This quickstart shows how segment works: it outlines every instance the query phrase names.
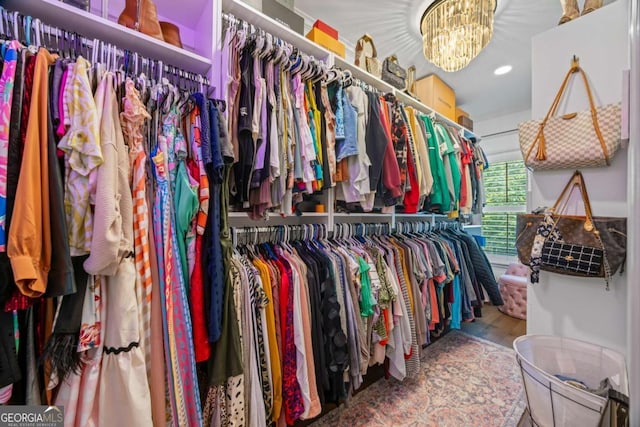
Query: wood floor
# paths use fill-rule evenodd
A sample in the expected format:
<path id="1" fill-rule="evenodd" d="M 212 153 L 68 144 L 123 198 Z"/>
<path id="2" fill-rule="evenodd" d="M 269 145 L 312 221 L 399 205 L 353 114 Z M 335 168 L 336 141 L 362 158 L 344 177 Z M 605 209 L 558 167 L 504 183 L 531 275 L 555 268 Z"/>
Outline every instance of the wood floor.
<path id="1" fill-rule="evenodd" d="M 515 338 L 526 334 L 526 321 L 514 318 L 502 313 L 494 306 L 487 304 L 482 308 L 482 318 L 476 318 L 474 322 L 462 324 L 462 331 L 474 336 L 485 339 L 504 346 L 511 348 Z"/>
<path id="2" fill-rule="evenodd" d="M 474 322 L 468 323 L 463 323 L 461 327 L 463 331 L 471 335 L 488 340 L 501 345 L 513 348 L 513 341 L 518 337 L 526 334 L 526 321 L 512 317 L 502 313 L 494 306 L 487 304 L 482 309 L 482 318 L 476 318 Z M 526 410 L 516 427 L 534 427 Z"/>

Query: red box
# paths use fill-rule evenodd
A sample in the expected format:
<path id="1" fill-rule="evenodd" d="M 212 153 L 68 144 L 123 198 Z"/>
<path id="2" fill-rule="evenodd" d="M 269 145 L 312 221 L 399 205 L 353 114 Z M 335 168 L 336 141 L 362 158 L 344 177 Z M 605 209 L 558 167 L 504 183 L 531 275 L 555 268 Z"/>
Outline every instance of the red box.
<path id="1" fill-rule="evenodd" d="M 336 40 L 340 39 L 339 38 L 338 35 L 338 31 L 332 27 L 320 20 L 316 20 L 313 26 L 313 27 L 318 29 Z"/>

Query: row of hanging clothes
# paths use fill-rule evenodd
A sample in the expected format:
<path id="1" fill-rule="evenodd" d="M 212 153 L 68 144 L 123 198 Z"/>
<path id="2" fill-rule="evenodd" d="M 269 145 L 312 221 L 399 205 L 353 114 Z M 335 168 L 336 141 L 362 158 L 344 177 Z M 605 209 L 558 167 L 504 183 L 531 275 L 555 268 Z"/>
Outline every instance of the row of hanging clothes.
<path id="1" fill-rule="evenodd" d="M 323 62 L 304 55 L 261 30 L 224 13 L 226 28 L 215 81 L 229 107 L 225 113 L 229 123 L 229 134 L 234 150 L 234 163 L 228 191 L 233 209 L 247 212 L 252 219 L 265 218 L 270 211 L 290 215 L 306 195 L 336 187 L 336 199 L 342 202 L 340 208 L 354 212 L 389 211 L 397 208 L 406 213 L 427 212 L 468 214 L 481 212 L 484 201 L 482 171 L 488 166 L 485 155 L 479 145 L 461 135 L 457 129 L 431 115 L 424 114 L 399 102 L 393 94 L 384 94 L 352 77 L 350 72 L 327 68 Z"/>
<path id="2" fill-rule="evenodd" d="M 326 64 L 300 52 L 289 44 L 228 14 L 223 14 L 226 29 L 220 57 L 220 68 L 213 71 L 221 78 L 213 77 L 228 105 L 227 113 L 230 140 L 233 146 L 234 164 L 229 187 L 224 190 L 230 193 L 231 204 L 235 209 L 248 211 L 250 217 L 257 219 L 266 217 L 269 211 L 290 215 L 304 196 L 330 187 L 330 165 L 335 164 L 334 153 L 327 145 L 321 124 L 328 107 L 326 90 L 321 83 L 327 73 Z"/>
<path id="3" fill-rule="evenodd" d="M 225 266 L 230 263 L 231 247 L 226 216 L 228 200 L 220 189 L 227 184 L 233 153 L 226 134 L 225 103 L 208 97 L 208 79 L 74 33 L 1 9 L 0 149 L 0 402 L 14 404 L 57 404 L 65 407 L 65 426 L 130 424 L 144 426 L 202 426 L 201 390 L 205 392 L 216 372 L 236 372 L 219 361 L 224 343 L 228 312 L 232 311 L 225 299 Z"/>
<path id="4" fill-rule="evenodd" d="M 263 244 L 233 238 L 228 226 L 228 208 L 234 204 L 258 219 L 274 208 L 287 215 L 303 195 L 334 186 L 332 134 L 333 119 L 327 83 L 346 74 L 327 71 L 322 63 L 241 22 L 230 23 L 221 57 L 234 79 L 213 82 L 223 99 L 210 99 L 207 79 L 0 8 L 2 69 L 0 80 L 0 326 L 0 398 L 2 403 L 55 404 L 65 406 L 65 426 L 112 425 L 125 418 L 132 425 L 176 426 L 241 425 L 281 424 L 317 415 L 318 403 L 340 401 L 359 385 L 368 365 L 394 359 L 390 373 L 399 378 L 414 373 L 418 347 L 454 321 L 451 306 L 464 322 L 483 301 L 483 288 L 495 304 L 500 296 L 478 249 L 457 230 L 408 230 L 376 237 L 341 229 L 331 240 L 321 231 L 273 237 Z M 412 244 L 431 251 L 417 259 Z M 319 117 L 308 105 L 327 105 Z M 462 265 L 456 257 L 468 255 L 471 260 Z M 299 335 L 306 325 L 312 336 Z"/>
<path id="5" fill-rule="evenodd" d="M 382 94 L 376 89 L 349 76 L 347 72 L 337 72 L 344 76 L 336 82 L 329 83 L 330 102 L 335 116 L 336 154 L 338 174 L 336 198 L 340 203 L 340 208 L 349 212 L 370 212 L 375 208 L 387 212 L 395 211 L 411 214 L 419 212 L 451 213 L 454 218 L 459 214 L 481 213 L 484 202 L 483 171 L 488 165 L 485 155 L 479 144 L 464 137 L 463 133 L 440 119 L 433 113 L 427 114 L 403 104 L 392 94 Z"/>
<path id="6" fill-rule="evenodd" d="M 474 238 L 460 229 L 458 223 L 404 223 L 393 232 L 383 224 L 338 224 L 331 238 L 322 225 L 264 227 L 232 230 L 233 251 L 230 266 L 240 342 L 230 348 L 239 351 L 245 372 L 230 378 L 206 398 L 204 419 L 212 425 L 291 425 L 298 420 L 307 420 L 319 415 L 326 403 L 342 403 L 363 384 L 363 377 L 373 366 L 384 365 L 386 374 L 399 380 L 415 377 L 420 370 L 422 347 L 449 328 L 459 329 L 462 322 L 472 321 L 479 312 L 486 294 L 493 304 L 502 305 L 502 300 L 488 261 Z"/>

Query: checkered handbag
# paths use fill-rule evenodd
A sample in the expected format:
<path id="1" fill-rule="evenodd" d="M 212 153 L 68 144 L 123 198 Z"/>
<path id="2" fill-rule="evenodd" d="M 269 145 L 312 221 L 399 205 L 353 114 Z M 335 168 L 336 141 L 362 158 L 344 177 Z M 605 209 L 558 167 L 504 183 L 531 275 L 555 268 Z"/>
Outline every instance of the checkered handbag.
<path id="1" fill-rule="evenodd" d="M 567 243 L 558 239 L 557 241 L 546 241 L 543 246 L 541 261 L 541 266 L 543 270 L 564 274 L 581 276 L 602 277 L 604 274 L 604 250 L 600 248 L 586 246 Z"/>
<path id="2" fill-rule="evenodd" d="M 585 72 L 575 58 L 572 67 L 568 72 L 544 120 L 533 120 L 519 124 L 519 141 L 522 154 L 527 167 L 534 170 L 576 168 L 608 166 L 611 160 L 620 147 L 621 108 L 619 104 L 604 105 L 596 108 Z M 580 73 L 587 92 L 590 109 L 557 117 L 556 112 L 571 77 L 575 73 Z"/>
<path id="3" fill-rule="evenodd" d="M 552 207 L 554 228 L 558 233 L 547 232 L 543 234 L 545 238 L 540 255 L 540 269 L 561 274 L 586 277 L 603 277 L 608 287 L 612 275 L 618 271 L 623 272 L 626 259 L 626 239 L 627 220 L 623 217 L 607 217 L 593 216 L 584 178 L 580 172 L 576 171 Z M 516 244 L 519 260 L 526 265 L 533 265 L 532 250 L 535 244 L 539 226 L 546 216 L 539 214 L 519 214 L 517 219 Z M 585 212 L 585 216 L 565 215 L 567 205 L 575 188 L 580 191 Z"/>

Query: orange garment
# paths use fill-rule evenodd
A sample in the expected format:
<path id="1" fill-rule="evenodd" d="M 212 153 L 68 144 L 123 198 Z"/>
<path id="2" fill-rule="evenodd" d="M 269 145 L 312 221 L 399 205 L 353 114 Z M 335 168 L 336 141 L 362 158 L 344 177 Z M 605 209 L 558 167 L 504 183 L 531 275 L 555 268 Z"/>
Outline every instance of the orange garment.
<path id="1" fill-rule="evenodd" d="M 431 308 L 431 319 L 429 327 L 430 330 L 435 330 L 435 325 L 440 322 L 439 311 L 438 307 L 439 307 L 438 297 L 437 296 L 435 287 L 436 285 L 434 279 L 429 279 L 428 284 Z"/>
<path id="2" fill-rule="evenodd" d="M 48 133 L 47 129 L 49 96 L 48 91 L 48 67 L 53 64 L 55 57 L 42 47 L 36 57 L 29 119 L 27 127 L 22 161 L 10 231 L 9 231 L 7 252 L 11 262 L 16 285 L 23 294 L 33 298 L 38 297 L 45 293 L 47 286 L 47 278 L 51 263 L 51 242 L 49 190 L 48 145 Z"/>
<path id="3" fill-rule="evenodd" d="M 397 272 L 403 275 L 404 280 L 406 284 L 407 291 L 410 303 L 410 307 L 407 307 L 411 310 L 411 314 L 415 316 L 414 299 L 413 292 L 411 285 L 410 279 L 407 272 L 408 272 L 407 264 L 405 260 L 404 251 L 402 247 L 394 241 L 390 243 L 397 249 L 400 259 L 400 263 L 402 267 L 402 271 Z"/>
<path id="4" fill-rule="evenodd" d="M 337 163 L 337 167 L 336 171 L 335 180 L 337 182 L 342 182 L 349 181 L 349 175 L 348 164 L 347 159 L 343 159 Z"/>
<path id="5" fill-rule="evenodd" d="M 265 307 L 265 311 L 267 330 L 270 359 L 271 377 L 273 397 L 273 402 L 271 418 L 274 422 L 277 422 L 282 408 L 282 373 L 281 368 L 280 355 L 276 333 L 276 327 L 272 288 L 270 272 L 269 268 L 265 262 L 258 259 L 254 259 L 253 264 L 259 271 L 263 286 L 263 289 L 268 299 L 268 302 Z"/>

